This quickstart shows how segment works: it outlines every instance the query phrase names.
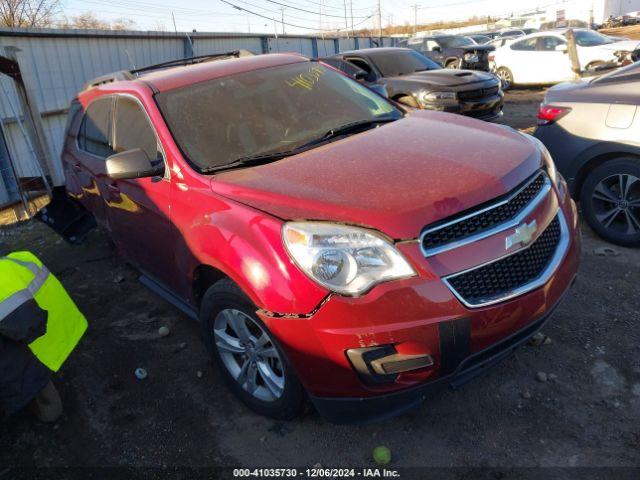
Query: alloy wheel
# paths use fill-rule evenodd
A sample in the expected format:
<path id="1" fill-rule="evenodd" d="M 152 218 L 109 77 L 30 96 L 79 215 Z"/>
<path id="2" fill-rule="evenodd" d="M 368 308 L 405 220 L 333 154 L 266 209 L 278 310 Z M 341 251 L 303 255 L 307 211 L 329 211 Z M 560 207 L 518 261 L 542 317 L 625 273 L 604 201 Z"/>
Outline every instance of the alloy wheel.
<path id="1" fill-rule="evenodd" d="M 500 79 L 501 83 L 502 89 L 505 90 L 509 89 L 512 79 L 511 81 L 511 76 L 510 72 L 504 69 L 500 69 L 496 72 L 496 76 Z"/>
<path id="2" fill-rule="evenodd" d="M 607 177 L 598 183 L 592 194 L 592 202 L 595 218 L 604 228 L 612 230 L 622 234 L 633 235 L 640 233 L 640 179 L 634 175 L 626 174 L 617 174 Z"/>
<path id="3" fill-rule="evenodd" d="M 274 343 L 266 331 L 248 315 L 238 310 L 232 309 L 224 309 L 217 314 L 214 323 L 214 331 L 215 343 L 223 363 L 231 375 L 242 388 L 254 397 L 265 402 L 272 402 L 278 400 L 283 394 L 285 386 L 285 377 L 282 360 Z"/>

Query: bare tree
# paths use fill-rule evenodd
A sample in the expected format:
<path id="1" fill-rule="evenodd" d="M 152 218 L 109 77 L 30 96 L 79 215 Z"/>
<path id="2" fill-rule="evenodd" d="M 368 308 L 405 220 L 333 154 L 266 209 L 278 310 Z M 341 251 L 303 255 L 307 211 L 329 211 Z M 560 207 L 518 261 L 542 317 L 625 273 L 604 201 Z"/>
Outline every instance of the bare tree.
<path id="1" fill-rule="evenodd" d="M 135 22 L 129 19 L 123 18 L 116 19 L 112 21 L 107 21 L 99 19 L 91 12 L 86 12 L 79 15 L 68 18 L 58 23 L 59 28 L 91 29 L 124 30 L 135 28 Z"/>
<path id="2" fill-rule="evenodd" d="M 55 16 L 60 12 L 60 0 L 0 0 L 0 26 L 5 27 L 44 27 L 51 26 L 54 22 Z"/>

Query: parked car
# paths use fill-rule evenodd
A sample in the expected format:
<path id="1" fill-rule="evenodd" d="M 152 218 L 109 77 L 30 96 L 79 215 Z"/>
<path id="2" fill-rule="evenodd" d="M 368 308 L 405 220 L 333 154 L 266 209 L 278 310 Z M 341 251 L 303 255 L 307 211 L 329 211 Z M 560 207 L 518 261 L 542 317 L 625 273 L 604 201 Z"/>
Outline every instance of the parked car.
<path id="1" fill-rule="evenodd" d="M 567 179 L 571 195 L 580 201 L 583 216 L 595 232 L 607 240 L 620 245 L 640 246 L 640 147 L 637 142 L 640 132 L 640 117 L 638 110 L 640 95 L 640 64 L 636 63 L 592 80 L 558 85 L 548 90 L 538 113 L 539 123 L 535 134 L 547 147 L 552 154 L 558 168 Z"/>
<path id="2" fill-rule="evenodd" d="M 476 44 L 470 39 L 462 36 L 448 35 L 442 35 L 438 36 L 413 38 L 400 42 L 398 46 L 411 48 L 422 53 L 446 68 L 456 68 L 472 70 L 480 70 L 489 71 L 488 55 L 494 48 L 490 46 Z"/>
<path id="3" fill-rule="evenodd" d="M 362 78 L 367 86 L 381 86 L 392 99 L 415 108 L 421 108 L 462 114 L 485 120 L 495 120 L 501 116 L 504 96 L 500 87 L 500 81 L 493 75 L 487 72 L 444 69 L 434 62 L 417 51 L 400 48 L 373 48 L 345 52 L 321 60 L 339 69 L 348 72 L 353 67 L 366 73 Z"/>
<path id="4" fill-rule="evenodd" d="M 492 53 L 491 60 L 497 75 L 502 81 L 502 85 L 505 90 L 513 85 L 550 84 L 573 80 L 576 76 L 571 67 L 571 63 L 567 51 L 566 29 L 558 31 L 542 32 L 522 37 Z M 593 70 L 601 65 L 617 61 L 616 52 L 625 51 L 633 52 L 638 47 L 639 41 L 630 41 L 614 42 L 595 31 L 584 29 L 575 29 L 576 46 L 581 68 L 585 71 Z"/>
<path id="5" fill-rule="evenodd" d="M 364 70 L 356 65 L 356 62 L 352 62 L 336 57 L 328 57 L 320 59 L 322 62 L 331 66 L 341 71 L 348 76 L 364 85 L 384 97 L 389 98 L 389 93 L 385 85 L 380 82 L 371 82 L 366 79 L 371 78 L 371 73 Z"/>
<path id="6" fill-rule="evenodd" d="M 185 60 L 104 77 L 88 84 L 72 103 L 62 156 L 68 191 L 108 230 L 120 252 L 143 272 L 143 282 L 200 323 L 206 346 L 229 388 L 255 412 L 286 420 L 302 412 L 306 397 L 330 421 L 349 422 L 386 418 L 421 404 L 427 392 L 445 385 L 460 385 L 489 368 L 533 335 L 546 322 L 576 277 L 580 244 L 575 205 L 545 148 L 534 138 L 504 127 L 446 113 L 403 109 L 328 66 L 289 53 L 238 58 L 233 54 Z"/>
<path id="7" fill-rule="evenodd" d="M 519 37 L 527 35 L 523 29 L 505 29 L 500 31 L 498 37 Z"/>
<path id="8" fill-rule="evenodd" d="M 469 38 L 475 42 L 476 44 L 481 45 L 487 44 L 492 41 L 492 38 L 488 36 L 480 34 L 471 34 L 473 35 L 468 35 L 465 37 Z"/>
<path id="9" fill-rule="evenodd" d="M 519 37 L 499 37 L 495 39 L 490 41 L 487 45 L 491 45 L 492 46 L 496 49 L 500 48 L 511 43 L 516 39 Z M 494 55 L 490 54 L 489 56 L 490 62 L 490 66 L 494 59 Z"/>

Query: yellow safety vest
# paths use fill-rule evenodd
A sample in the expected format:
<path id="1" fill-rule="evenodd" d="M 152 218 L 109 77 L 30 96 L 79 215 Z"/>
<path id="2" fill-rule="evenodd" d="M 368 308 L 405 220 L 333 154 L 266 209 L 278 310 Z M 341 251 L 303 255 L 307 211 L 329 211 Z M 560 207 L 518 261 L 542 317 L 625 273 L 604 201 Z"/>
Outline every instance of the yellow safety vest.
<path id="1" fill-rule="evenodd" d="M 86 330 L 88 322 L 60 283 L 47 269 L 37 257 L 28 252 L 14 252 L 5 257 L 0 258 L 0 321 L 25 302 L 34 299 L 40 308 L 48 313 L 46 333 L 29 344 L 29 348 L 40 361 L 54 372 L 58 370 L 75 347 Z"/>

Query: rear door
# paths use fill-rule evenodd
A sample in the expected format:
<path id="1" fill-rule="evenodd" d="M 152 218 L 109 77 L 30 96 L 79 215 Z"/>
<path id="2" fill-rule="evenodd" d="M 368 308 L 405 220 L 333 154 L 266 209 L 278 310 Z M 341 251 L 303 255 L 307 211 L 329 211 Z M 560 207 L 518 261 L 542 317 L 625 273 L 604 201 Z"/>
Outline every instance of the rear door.
<path id="1" fill-rule="evenodd" d="M 505 66 L 511 70 L 515 82 L 519 84 L 532 84 L 544 82 L 546 66 L 544 63 L 544 56 L 537 51 L 537 37 L 533 37 L 517 41 L 506 47 L 507 58 L 501 61 L 499 66 Z"/>
<path id="2" fill-rule="evenodd" d="M 173 265 L 174 236 L 171 228 L 170 215 L 170 186 L 169 169 L 166 163 L 166 159 L 153 126 L 142 104 L 137 98 L 127 95 L 118 95 L 115 100 L 113 124 L 113 150 L 117 153 L 139 148 L 145 152 L 152 163 L 165 163 L 165 175 L 149 178 L 118 180 L 109 179 L 106 199 L 109 221 L 114 234 L 114 239 L 126 257 L 142 269 L 157 279 L 170 286 L 170 272 Z"/>
<path id="3" fill-rule="evenodd" d="M 113 153 L 111 142 L 111 115 L 114 98 L 110 96 L 103 96 L 89 103 L 83 116 L 78 131 L 76 144 L 71 143 L 66 151 L 66 159 L 67 175 L 74 180 L 71 183 L 71 193 L 92 213 L 99 224 L 108 229 L 110 228 L 106 214 L 106 208 L 103 198 L 106 192 L 107 179 L 105 165 L 106 158 Z"/>
<path id="4" fill-rule="evenodd" d="M 545 66 L 541 73 L 543 78 L 544 83 L 557 83 L 570 80 L 574 77 L 571 67 L 571 63 L 566 49 L 562 51 L 555 50 L 559 47 L 567 47 L 567 43 L 564 39 L 551 35 L 538 37 L 537 49 L 542 62 Z"/>

